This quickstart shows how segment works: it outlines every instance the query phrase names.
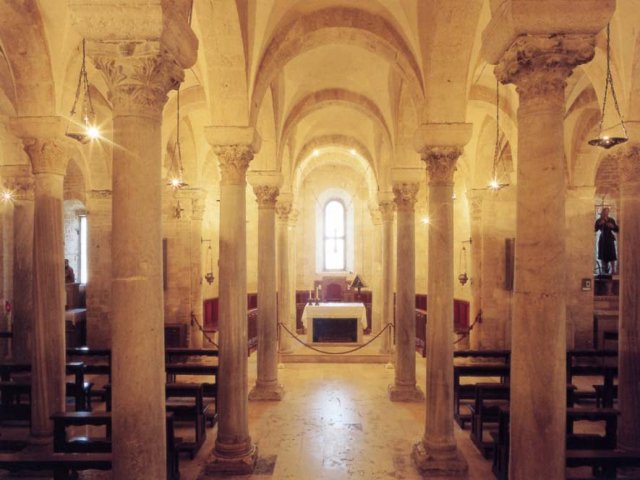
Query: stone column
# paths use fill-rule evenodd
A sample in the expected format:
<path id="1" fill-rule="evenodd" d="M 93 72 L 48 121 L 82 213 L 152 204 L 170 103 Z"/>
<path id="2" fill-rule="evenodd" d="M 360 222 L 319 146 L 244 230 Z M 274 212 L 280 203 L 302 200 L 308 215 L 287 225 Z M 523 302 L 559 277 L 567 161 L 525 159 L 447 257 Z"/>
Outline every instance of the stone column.
<path id="1" fill-rule="evenodd" d="M 219 472 L 244 474 L 253 472 L 257 458 L 257 447 L 252 443 L 248 427 L 247 284 L 246 227 L 246 174 L 249 164 L 258 148 L 255 129 L 250 128 L 214 127 L 207 131 L 208 139 L 218 157 L 221 175 L 220 192 L 219 280 L 219 354 L 218 397 L 219 418 L 217 436 L 211 462 L 204 468 L 207 473 Z"/>
<path id="2" fill-rule="evenodd" d="M 289 215 L 288 229 L 289 247 L 289 298 L 290 303 L 289 316 L 289 329 L 293 332 L 297 332 L 297 313 L 296 290 L 297 283 L 296 279 L 297 271 L 297 266 L 296 261 L 297 257 L 297 253 L 296 249 L 297 245 L 296 230 L 299 211 L 293 207 Z"/>
<path id="3" fill-rule="evenodd" d="M 279 187 L 272 185 L 255 185 L 254 190 L 258 203 L 258 338 L 257 361 L 257 378 L 256 383 L 249 395 L 249 400 L 281 400 L 284 393 L 282 386 L 278 384 L 278 339 L 276 281 L 276 256 L 275 233 L 276 229 L 275 212 L 276 199 L 279 193 Z"/>
<path id="4" fill-rule="evenodd" d="M 289 263 L 289 216 L 292 206 L 289 200 L 279 199 L 276 205 L 276 211 L 278 219 L 277 224 L 277 256 L 278 260 L 277 271 L 277 282 L 278 288 L 277 297 L 278 313 L 277 317 L 279 323 L 286 325 L 291 332 L 295 334 L 295 328 L 291 329 L 289 324 L 291 304 L 290 295 L 290 281 L 289 276 L 290 272 Z M 279 351 L 286 354 L 291 353 L 293 341 L 289 333 L 281 327 L 279 329 Z"/>
<path id="5" fill-rule="evenodd" d="M 462 146 L 427 147 L 421 148 L 422 158 L 427 163 L 429 193 L 428 198 L 429 219 L 428 256 L 428 311 L 427 334 L 426 405 L 426 424 L 423 439 L 414 446 L 413 458 L 419 469 L 428 474 L 455 476 L 463 475 L 467 468 L 466 461 L 457 448 L 453 430 L 453 295 L 454 288 L 453 227 L 453 176 L 457 160 L 462 152 Z"/>
<path id="6" fill-rule="evenodd" d="M 199 325 L 203 327 L 203 283 L 202 260 L 202 224 L 204 216 L 206 192 L 203 190 L 192 190 L 191 199 L 190 236 L 190 280 L 191 284 L 190 295 L 191 313 L 195 318 Z M 192 321 L 190 324 L 190 348 L 212 348 L 214 345 L 205 344 L 204 336 L 202 330 Z"/>
<path id="7" fill-rule="evenodd" d="M 566 309 L 567 321 L 567 348 L 593 348 L 593 284 L 590 290 L 582 290 L 582 279 L 592 279 L 594 264 L 594 222 L 595 186 L 571 186 L 567 189 L 566 206 L 566 232 L 565 239 L 567 263 Z"/>
<path id="8" fill-rule="evenodd" d="M 118 479 L 163 478 L 166 474 L 164 332 L 163 299 L 161 193 L 163 186 L 161 175 L 161 133 L 162 111 L 169 90 L 176 87 L 183 77 L 183 70 L 170 55 L 162 52 L 159 45 L 113 43 L 90 47 L 97 68 L 105 75 L 113 108 L 113 143 L 119 147 L 113 150 L 112 228 L 112 326 L 113 476 Z"/>
<path id="9" fill-rule="evenodd" d="M 87 305 L 87 343 L 92 348 L 108 348 L 112 347 L 111 330 L 111 310 L 112 306 L 111 299 L 112 275 L 111 261 L 112 223 L 112 190 L 90 190 L 87 196 L 88 260 L 88 266 L 89 274 L 86 293 Z"/>
<path id="10" fill-rule="evenodd" d="M 402 182 L 394 184 L 393 190 L 397 212 L 397 263 L 396 324 L 395 332 L 396 344 L 396 364 L 394 385 L 389 385 L 389 396 L 392 401 L 419 401 L 424 400 L 424 394 L 416 384 L 416 366 L 415 353 L 416 332 L 415 309 L 415 227 L 414 208 L 419 187 L 419 183 Z"/>
<path id="11" fill-rule="evenodd" d="M 12 304 L 11 318 L 13 332 L 12 347 L 13 360 L 18 363 L 31 363 L 32 353 L 33 319 L 34 315 L 33 302 L 33 250 L 34 216 L 34 179 L 29 165 L 22 166 L 8 166 L 2 167 L 2 175 L 5 188 L 13 193 L 13 199 L 5 204 L 3 229 L 4 279 L 4 298 Z M 4 316 L 4 310 L 0 315 Z"/>
<path id="12" fill-rule="evenodd" d="M 621 200 L 619 218 L 620 231 L 619 236 L 621 277 L 620 294 L 619 336 L 618 346 L 619 356 L 618 393 L 620 416 L 618 427 L 618 446 L 640 453 L 640 411 L 637 407 L 640 403 L 640 365 L 638 361 L 640 354 L 640 252 L 637 245 L 637 240 L 640 235 L 640 144 L 634 144 L 623 149 L 619 156 Z"/>
<path id="13" fill-rule="evenodd" d="M 372 298 L 372 322 L 371 335 L 375 335 L 381 330 L 383 323 L 383 313 L 382 266 L 382 226 L 383 224 L 380 211 L 377 207 L 370 207 L 370 210 L 374 231 L 372 254 L 373 253 L 371 260 L 373 264 L 373 276 L 371 284 Z"/>
<path id="14" fill-rule="evenodd" d="M 35 443 L 48 443 L 54 430 L 50 417 L 54 413 L 65 410 L 65 324 L 64 247 L 63 224 L 63 184 L 69 153 L 69 143 L 62 134 L 64 130 L 64 120 L 59 117 L 25 117 L 16 119 L 13 126 L 18 136 L 23 139 L 26 152 L 31 160 L 35 184 L 35 192 L 33 234 L 33 306 L 34 315 L 32 352 L 31 433 Z"/>
<path id="15" fill-rule="evenodd" d="M 393 282 L 393 231 L 394 205 L 392 201 L 383 200 L 379 203 L 379 207 L 382 221 L 382 313 L 382 321 L 381 328 L 385 328 L 389 324 L 393 324 L 394 317 Z M 392 341 L 393 329 L 388 329 L 385 333 L 381 335 L 380 354 L 392 354 Z"/>
<path id="16" fill-rule="evenodd" d="M 518 37 L 504 53 L 494 72 L 501 83 L 515 83 L 520 101 L 518 111 L 518 140 L 516 241 L 514 310 L 512 330 L 511 395 L 510 477 L 516 479 L 532 478 L 563 479 L 565 475 L 566 374 L 565 239 L 565 188 L 564 123 L 566 79 L 576 65 L 590 61 L 594 54 L 594 35 L 527 35 Z"/>
<path id="17" fill-rule="evenodd" d="M 483 276 L 482 267 L 482 254 L 483 246 L 482 223 L 482 207 L 484 196 L 483 192 L 476 191 L 468 193 L 470 225 L 472 243 L 470 248 L 471 252 L 471 279 L 470 284 L 472 296 L 471 301 L 471 309 L 470 322 L 473 323 L 478 315 L 482 310 L 482 280 Z M 481 333 L 483 325 L 478 322 L 470 332 L 470 349 L 475 350 L 481 348 Z"/>

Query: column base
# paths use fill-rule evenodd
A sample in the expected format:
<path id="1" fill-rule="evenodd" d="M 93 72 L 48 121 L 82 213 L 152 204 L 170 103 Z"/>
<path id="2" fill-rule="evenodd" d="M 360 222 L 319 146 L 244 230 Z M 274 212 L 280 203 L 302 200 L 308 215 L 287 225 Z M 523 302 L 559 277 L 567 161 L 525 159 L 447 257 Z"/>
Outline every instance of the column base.
<path id="1" fill-rule="evenodd" d="M 428 477 L 432 476 L 443 477 L 462 478 L 466 477 L 468 466 L 466 461 L 455 445 L 451 448 L 439 449 L 430 449 L 425 446 L 423 440 L 414 445 L 411 456 L 416 466 L 421 473 Z"/>
<path id="2" fill-rule="evenodd" d="M 425 396 L 421 389 L 416 385 L 408 385 L 404 386 L 400 385 L 388 385 L 389 398 L 391 401 L 408 402 L 417 402 L 425 400 Z"/>
<path id="3" fill-rule="evenodd" d="M 248 398 L 251 401 L 281 401 L 284 395 L 284 390 L 283 386 L 278 384 L 271 386 L 260 385 L 256 384 L 249 393 Z"/>
<path id="4" fill-rule="evenodd" d="M 255 468 L 258 456 L 258 450 L 256 446 L 252 444 L 248 453 L 235 457 L 231 457 L 220 454 L 214 449 L 209 459 L 205 465 L 201 473 L 208 475 L 247 475 L 253 473 Z"/>

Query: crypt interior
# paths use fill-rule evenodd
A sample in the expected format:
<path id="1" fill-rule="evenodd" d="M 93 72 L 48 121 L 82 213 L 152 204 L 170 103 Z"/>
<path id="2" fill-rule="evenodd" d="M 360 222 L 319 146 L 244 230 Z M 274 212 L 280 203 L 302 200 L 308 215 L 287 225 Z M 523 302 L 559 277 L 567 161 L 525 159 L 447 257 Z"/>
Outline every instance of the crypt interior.
<path id="1" fill-rule="evenodd" d="M 640 127 L 640 0 L 0 0 L 0 181 L 2 313 L 0 327 L 0 478 L 74 478 L 205 480 L 211 478 L 335 479 L 442 478 L 495 479 L 640 478 Z"/>

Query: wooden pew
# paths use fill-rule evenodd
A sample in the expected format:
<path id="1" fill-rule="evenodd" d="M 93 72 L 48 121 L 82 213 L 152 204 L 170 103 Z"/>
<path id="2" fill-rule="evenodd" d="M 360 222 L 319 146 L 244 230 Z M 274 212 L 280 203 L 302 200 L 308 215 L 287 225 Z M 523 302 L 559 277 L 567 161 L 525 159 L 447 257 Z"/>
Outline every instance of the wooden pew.
<path id="1" fill-rule="evenodd" d="M 218 365 L 195 363 L 167 363 L 165 367 L 167 375 L 167 384 L 171 384 L 175 382 L 178 375 L 201 376 L 206 377 L 206 381 L 200 382 L 197 384 L 202 386 L 207 411 L 206 416 L 206 420 L 210 427 L 213 427 L 217 421 L 217 385 Z M 217 356 L 217 351 L 210 350 L 204 355 L 213 356 Z M 171 354 L 173 358 L 180 353 L 173 351 Z M 216 352 L 215 355 L 211 352 Z"/>
<path id="2" fill-rule="evenodd" d="M 471 420 L 471 414 L 464 414 L 460 412 L 461 400 L 475 400 L 475 384 L 461 384 L 461 379 L 467 377 L 500 377 L 500 383 L 505 383 L 509 376 L 510 366 L 502 363 L 503 364 L 476 364 L 454 365 L 454 419 L 463 429 L 466 422 Z"/>
<path id="3" fill-rule="evenodd" d="M 66 453 L 17 452 L 15 453 L 0 453 L 0 470 L 6 470 L 12 472 L 23 470 L 53 471 L 54 475 L 54 480 L 69 480 L 77 478 L 76 471 L 89 470 L 110 470 L 112 467 L 112 455 L 108 453 L 90 454 Z"/>
<path id="4" fill-rule="evenodd" d="M 482 359 L 490 359 L 496 361 L 501 360 L 503 363 L 508 364 L 510 363 L 510 357 L 511 353 L 510 350 L 462 350 L 454 351 L 454 359 L 459 358 L 463 358 L 475 360 Z"/>
<path id="5" fill-rule="evenodd" d="M 611 450 L 568 450 L 566 453 L 566 466 L 569 468 L 575 468 L 585 466 L 591 467 L 595 478 L 600 478 L 613 479 L 617 478 L 617 468 L 640 467 L 640 457 L 637 453 L 619 449 L 613 449 Z"/>
<path id="6" fill-rule="evenodd" d="M 22 381 L 21 382 L 13 381 L 0 381 L 0 425 L 7 421 L 13 421 L 28 422 L 30 426 L 31 418 L 31 383 Z"/>
<path id="7" fill-rule="evenodd" d="M 110 453 L 112 448 L 111 439 L 111 412 L 58 412 L 51 417 L 54 423 L 54 440 L 53 445 L 55 453 Z M 173 413 L 166 413 L 167 455 L 167 480 L 179 480 L 180 476 L 179 467 L 179 457 L 175 439 Z M 85 437 L 85 436 L 67 437 L 67 427 L 76 426 L 105 426 L 106 434 L 104 438 Z"/>
<path id="8" fill-rule="evenodd" d="M 601 386 L 600 384 L 593 385 L 596 395 L 596 407 L 613 408 L 615 398 L 617 398 L 618 390 L 617 386 L 614 382 L 615 377 L 617 377 L 617 368 L 606 368 L 604 374 L 604 382 Z"/>
<path id="9" fill-rule="evenodd" d="M 174 422 L 182 421 L 192 423 L 194 428 L 194 441 L 185 441 L 179 438 L 175 439 L 176 445 L 176 449 L 180 452 L 185 452 L 189 454 L 192 459 L 199 450 L 206 439 L 206 421 L 207 411 L 209 406 L 205 404 L 202 385 L 189 383 L 174 383 L 166 385 L 166 410 L 174 415 Z M 111 394 L 111 385 L 105 385 L 107 399 L 106 402 L 106 408 L 109 413 L 112 409 Z"/>
<path id="10" fill-rule="evenodd" d="M 85 381 L 85 364 L 82 362 L 68 362 L 65 367 L 66 375 L 74 375 L 74 382 L 66 382 L 66 397 L 74 397 L 75 405 L 77 411 L 91 410 L 91 404 L 90 397 L 93 384 Z M 0 381 L 3 383 L 15 380 L 22 384 L 30 384 L 30 380 L 20 379 L 13 378 L 16 374 L 31 373 L 31 364 L 25 364 L 5 363 L 0 365 Z"/>
<path id="11" fill-rule="evenodd" d="M 585 349 L 583 350 L 571 350 L 567 352 L 567 383 L 574 383 L 573 378 L 577 376 L 599 376 L 603 378 L 604 385 L 605 375 L 610 374 L 617 376 L 617 367 L 616 363 L 618 350 L 601 350 Z M 593 391 L 576 391 L 576 399 L 596 399 L 596 392 Z"/>
<path id="12" fill-rule="evenodd" d="M 615 447 L 617 441 L 616 434 L 618 411 L 610 409 L 578 408 L 567 408 L 567 457 L 566 464 L 568 468 L 583 466 L 605 467 L 608 473 L 614 471 L 614 476 L 605 478 L 615 478 L 615 468 L 630 466 L 636 461 L 636 457 L 626 454 L 618 455 L 609 447 Z M 509 445 L 509 419 L 510 415 L 509 406 L 499 408 L 499 425 L 494 454 L 493 471 L 498 480 L 508 480 Z M 594 441 L 594 435 L 577 435 L 573 433 L 573 426 L 575 422 L 580 420 L 599 421 L 605 421 L 605 435 Z M 588 450 L 583 450 L 585 443 L 594 447 Z M 640 466 L 640 457 L 637 457 L 638 463 Z M 576 446 L 580 450 L 573 450 Z"/>
<path id="13" fill-rule="evenodd" d="M 91 349 L 87 347 L 78 347 L 76 348 L 70 348 L 66 350 L 67 359 L 81 359 L 85 364 L 85 373 L 88 375 L 101 376 L 105 376 L 107 381 L 102 385 L 111 383 L 111 350 L 107 349 Z M 97 397 L 104 401 L 104 386 L 92 390 L 92 395 Z"/>

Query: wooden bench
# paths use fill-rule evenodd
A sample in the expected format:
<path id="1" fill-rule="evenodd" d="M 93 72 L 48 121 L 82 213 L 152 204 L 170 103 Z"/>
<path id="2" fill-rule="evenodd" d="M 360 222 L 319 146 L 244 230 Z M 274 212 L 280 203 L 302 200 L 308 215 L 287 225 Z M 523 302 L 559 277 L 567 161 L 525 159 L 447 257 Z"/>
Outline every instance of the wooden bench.
<path id="1" fill-rule="evenodd" d="M 460 409 L 462 400 L 475 400 L 475 384 L 461 384 L 460 379 L 467 377 L 500 377 L 500 383 L 504 383 L 508 377 L 510 369 L 509 365 L 503 364 L 470 364 L 466 365 L 454 365 L 454 419 L 463 429 L 466 422 L 471 420 L 471 414 L 461 414 Z"/>
<path id="2" fill-rule="evenodd" d="M 462 350 L 454 351 L 454 359 L 459 358 L 463 358 L 475 360 L 484 359 L 491 359 L 494 363 L 498 360 L 502 360 L 506 364 L 510 364 L 510 357 L 511 353 L 510 350 L 502 350 L 499 349 L 495 350 Z"/>
<path id="3" fill-rule="evenodd" d="M 55 453 L 110 453 L 112 449 L 111 436 L 111 423 L 112 419 L 111 412 L 58 412 L 51 417 L 54 423 L 54 438 L 53 447 Z M 175 439 L 173 413 L 166 413 L 167 460 L 167 480 L 179 480 L 180 476 L 179 467 L 179 457 Z M 102 426 L 106 428 L 106 436 L 97 438 L 84 436 L 67 437 L 67 427 L 88 425 L 95 426 Z"/>
<path id="4" fill-rule="evenodd" d="M 637 453 L 619 449 L 612 449 L 610 450 L 568 450 L 566 453 L 566 467 L 573 468 L 587 466 L 591 467 L 595 478 L 602 478 L 613 479 L 617 478 L 617 468 L 640 467 L 640 457 Z"/>
<path id="5" fill-rule="evenodd" d="M 186 441 L 179 438 L 176 439 L 176 449 L 180 452 L 185 452 L 189 454 L 192 459 L 199 450 L 206 439 L 206 421 L 209 405 L 205 404 L 202 385 L 190 383 L 173 383 L 165 385 L 166 393 L 166 411 L 172 413 L 175 422 L 188 422 L 193 424 L 194 432 L 194 437 L 193 441 Z M 111 385 L 106 385 L 105 388 L 107 398 L 106 405 L 107 412 L 110 412 L 112 408 L 111 395 Z"/>
<path id="6" fill-rule="evenodd" d="M 85 376 L 86 365 L 82 362 L 68 362 L 65 367 L 66 375 L 74 376 L 74 382 L 66 382 L 66 397 L 74 397 L 75 405 L 76 411 L 91 410 L 91 390 L 94 385 L 90 382 L 85 381 Z M 13 380 L 18 380 L 19 383 L 30 383 L 30 380 L 22 378 L 16 379 L 15 376 L 19 374 L 26 374 L 31 372 L 31 364 L 4 363 L 0 365 L 0 380 L 3 382 L 9 382 Z"/>
<path id="7" fill-rule="evenodd" d="M 614 452 L 610 448 L 615 447 L 617 440 L 616 435 L 618 411 L 612 409 L 574 408 L 567 408 L 567 467 L 591 466 L 596 467 L 606 467 L 609 474 L 612 470 L 612 464 L 618 467 L 634 465 L 625 464 L 623 459 L 620 463 L 615 463 L 616 456 L 607 452 Z M 510 415 L 509 406 L 499 407 L 499 425 L 497 434 L 493 435 L 496 443 L 494 449 L 493 471 L 498 480 L 508 480 L 509 444 L 509 419 Z M 574 422 L 582 420 L 595 421 L 605 421 L 605 436 L 591 435 L 576 435 L 573 431 Z M 583 449 L 585 444 L 594 446 L 588 450 Z M 591 464 L 588 455 L 593 457 Z M 615 470 L 614 476 L 605 478 L 615 478 Z M 572 452 L 582 452 L 577 454 Z M 577 446 L 578 450 L 574 450 Z"/>
<path id="8" fill-rule="evenodd" d="M 22 381 L 0 381 L 0 425 L 7 421 L 31 422 L 31 383 Z"/>
<path id="9" fill-rule="evenodd" d="M 606 374 L 612 374 L 617 376 L 617 350 L 601 350 L 585 349 L 583 350 L 572 350 L 567 352 L 567 383 L 574 383 L 574 377 L 579 376 L 599 376 L 603 378 L 603 383 Z M 597 394 L 593 391 L 576 391 L 576 397 L 578 400 L 583 399 L 595 399 Z"/>
<path id="10" fill-rule="evenodd" d="M 166 364 L 165 368 L 167 375 L 167 384 L 169 385 L 175 382 L 178 375 L 201 376 L 208 377 L 208 381 L 198 383 L 196 384 L 202 386 L 207 411 L 206 416 L 206 420 L 209 426 L 213 427 L 217 421 L 217 385 L 218 365 L 195 363 L 172 363 Z M 177 355 L 173 352 L 172 355 Z"/>
<path id="11" fill-rule="evenodd" d="M 82 359 L 85 364 L 85 373 L 88 375 L 101 376 L 105 376 L 106 380 L 103 385 L 111 383 L 111 350 L 107 349 L 91 349 L 87 347 L 68 348 L 66 352 L 68 359 Z M 99 398 L 104 401 L 104 386 L 92 390 L 92 395 Z"/>
<path id="12" fill-rule="evenodd" d="M 53 471 L 55 480 L 70 480 L 76 477 L 75 471 L 90 470 L 110 470 L 112 467 L 112 455 L 108 453 L 87 454 L 79 453 L 54 453 L 19 452 L 15 453 L 0 453 L 0 470 L 6 470 L 12 472 L 23 470 L 46 471 Z"/>
<path id="13" fill-rule="evenodd" d="M 479 383 L 475 385 L 475 403 L 470 407 L 471 413 L 471 429 L 470 438 L 476 447 L 485 458 L 490 458 L 493 453 L 495 445 L 493 441 L 485 440 L 484 436 L 486 423 L 497 423 L 499 419 L 499 408 L 508 405 L 510 394 L 510 386 L 506 384 L 486 383 Z"/>

